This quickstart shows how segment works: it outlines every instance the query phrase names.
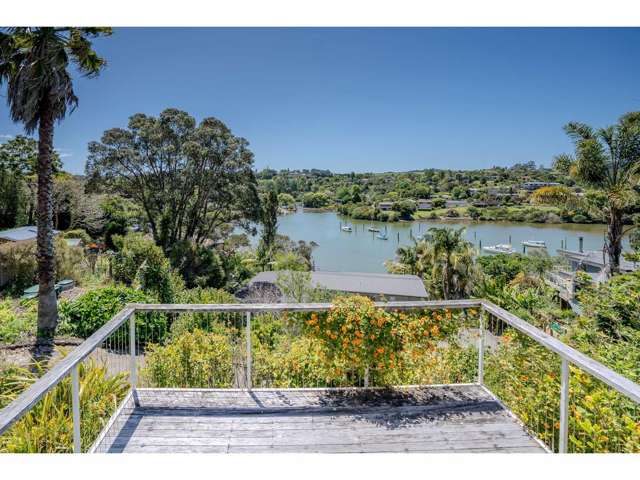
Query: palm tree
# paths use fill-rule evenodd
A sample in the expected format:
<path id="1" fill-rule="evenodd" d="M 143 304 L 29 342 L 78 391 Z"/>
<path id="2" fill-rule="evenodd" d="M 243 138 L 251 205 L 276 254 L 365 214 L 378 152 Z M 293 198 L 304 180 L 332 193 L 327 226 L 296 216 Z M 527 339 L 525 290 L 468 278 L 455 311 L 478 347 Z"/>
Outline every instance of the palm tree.
<path id="1" fill-rule="evenodd" d="M 406 273 L 415 275 L 418 274 L 417 268 L 418 264 L 418 249 L 417 247 L 418 243 L 414 243 L 414 245 L 406 246 L 400 246 L 396 251 L 396 255 L 398 259 L 398 263 L 402 265 L 403 269 Z"/>
<path id="2" fill-rule="evenodd" d="M 606 246 L 608 256 L 608 275 L 619 274 L 622 248 L 622 238 L 633 226 L 626 230 L 623 229 L 623 215 L 627 209 L 638 201 L 638 187 L 640 179 L 640 112 L 631 112 L 621 117 L 616 125 L 595 130 L 584 123 L 572 122 L 563 127 L 575 144 L 575 157 L 564 155 L 556 157 L 556 169 L 567 171 L 580 182 L 591 188 L 601 191 L 605 195 L 604 212 L 608 226 Z"/>
<path id="3" fill-rule="evenodd" d="M 430 262 L 432 266 L 432 281 L 440 280 L 443 299 L 457 298 L 468 295 L 471 291 L 476 269 L 473 257 L 473 249 L 472 244 L 464 239 L 465 228 L 455 229 L 431 227 L 429 231 L 431 235 Z"/>
<path id="4" fill-rule="evenodd" d="M 73 89 L 73 82 L 68 69 L 71 63 L 86 76 L 96 76 L 106 63 L 93 51 L 90 39 L 102 35 L 111 35 L 111 28 L 47 27 L 20 27 L 5 29 L 0 34 L 0 84 L 7 82 L 7 101 L 13 121 L 23 123 L 28 135 L 38 129 L 37 194 L 37 251 L 39 286 L 39 295 L 37 333 L 39 341 L 49 341 L 53 338 L 58 321 L 57 302 L 55 291 L 55 267 L 52 219 L 52 161 L 54 122 L 62 120 L 67 115 L 67 109 L 73 110 L 79 103 Z"/>
<path id="5" fill-rule="evenodd" d="M 473 245 L 464 239 L 464 229 L 455 230 L 446 228 L 430 228 L 428 237 L 410 246 L 399 247 L 396 252 L 397 262 L 387 262 L 387 268 L 394 273 L 409 273 L 417 275 L 422 278 L 431 297 L 448 299 L 469 296 L 472 292 L 474 282 L 478 276 L 478 270 L 474 260 Z"/>

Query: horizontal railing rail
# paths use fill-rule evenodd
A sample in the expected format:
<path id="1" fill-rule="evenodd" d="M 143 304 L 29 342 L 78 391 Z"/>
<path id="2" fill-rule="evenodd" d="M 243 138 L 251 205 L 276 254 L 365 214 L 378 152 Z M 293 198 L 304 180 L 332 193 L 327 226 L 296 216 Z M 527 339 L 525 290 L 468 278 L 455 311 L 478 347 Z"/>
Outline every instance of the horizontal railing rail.
<path id="1" fill-rule="evenodd" d="M 69 354 L 57 363 L 46 373 L 0 412 L 0 436 L 6 431 L 64 378 L 71 375 L 73 389 L 74 451 L 80 451 L 79 434 L 78 365 L 96 349 L 114 332 L 129 321 L 129 346 L 131 350 L 131 361 L 130 384 L 135 388 L 137 375 L 135 341 L 135 314 L 156 312 L 169 313 L 246 313 L 246 327 L 250 331 L 251 316 L 258 313 L 301 312 L 320 312 L 332 309 L 332 303 L 280 303 L 276 304 L 129 304 Z M 597 361 L 585 355 L 522 319 L 487 300 L 479 299 L 391 302 L 377 302 L 375 306 L 388 310 L 480 309 L 478 352 L 478 383 L 483 385 L 483 371 L 485 344 L 486 314 L 496 317 L 562 358 L 560 421 L 560 452 L 566 451 L 569 377 L 569 364 L 595 377 L 635 402 L 640 403 L 640 386 Z M 251 335 L 247 335 L 247 387 L 251 388 Z"/>

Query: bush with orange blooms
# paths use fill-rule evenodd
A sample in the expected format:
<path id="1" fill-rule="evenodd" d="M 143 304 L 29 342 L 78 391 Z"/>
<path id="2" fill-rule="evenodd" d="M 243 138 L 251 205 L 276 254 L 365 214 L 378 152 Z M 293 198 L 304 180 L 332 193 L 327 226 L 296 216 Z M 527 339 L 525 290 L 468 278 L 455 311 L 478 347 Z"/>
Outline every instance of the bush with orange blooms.
<path id="1" fill-rule="evenodd" d="M 305 328 L 307 333 L 321 340 L 328 361 L 338 369 L 347 368 L 347 372 L 334 372 L 364 379 L 365 383 L 375 382 L 376 372 L 398 368 L 401 362 L 399 353 L 402 349 L 402 338 L 396 317 L 376 307 L 371 299 L 363 296 L 338 297 L 329 312 L 325 314 L 312 313 L 305 322 Z"/>

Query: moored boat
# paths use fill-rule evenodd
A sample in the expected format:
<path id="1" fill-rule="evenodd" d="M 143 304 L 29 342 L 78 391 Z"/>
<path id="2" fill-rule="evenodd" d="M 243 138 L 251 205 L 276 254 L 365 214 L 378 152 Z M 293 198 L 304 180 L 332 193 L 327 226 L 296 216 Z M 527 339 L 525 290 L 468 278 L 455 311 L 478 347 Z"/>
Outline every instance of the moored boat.
<path id="1" fill-rule="evenodd" d="M 522 244 L 523 246 L 533 248 L 546 248 L 546 243 L 545 241 L 533 240 L 529 240 L 527 241 L 523 241 Z"/>
<path id="2" fill-rule="evenodd" d="M 483 251 L 493 254 L 511 254 L 515 253 L 515 251 L 510 244 L 499 244 L 495 245 L 483 247 Z"/>
<path id="3" fill-rule="evenodd" d="M 347 225 L 342 227 L 342 231 L 348 232 L 352 232 L 352 227 Z"/>

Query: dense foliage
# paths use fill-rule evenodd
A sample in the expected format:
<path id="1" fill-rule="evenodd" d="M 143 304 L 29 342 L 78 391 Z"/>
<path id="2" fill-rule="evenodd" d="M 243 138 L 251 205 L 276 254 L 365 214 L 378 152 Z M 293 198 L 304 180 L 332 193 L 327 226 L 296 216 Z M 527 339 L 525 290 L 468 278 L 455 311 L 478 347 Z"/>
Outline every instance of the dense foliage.
<path id="1" fill-rule="evenodd" d="M 187 332 L 173 338 L 171 342 L 165 345 L 153 344 L 146 353 L 146 363 L 143 373 L 144 378 L 152 385 L 156 387 L 187 388 L 219 388 L 232 386 L 233 375 L 232 362 L 232 349 L 228 335 L 217 333 L 206 332 L 197 329 L 192 332 Z"/>
<path id="2" fill-rule="evenodd" d="M 464 229 L 436 228 L 430 228 L 427 235 L 414 243 L 414 245 L 397 248 L 395 261 L 387 261 L 386 266 L 390 273 L 401 273 L 418 275 L 422 278 L 430 297 L 447 299 L 469 297 L 478 279 L 478 270 L 475 263 L 473 245 L 464 239 Z"/>
<path id="3" fill-rule="evenodd" d="M 85 338 L 89 336 L 108 321 L 128 303 L 151 303 L 156 300 L 144 292 L 127 287 L 118 286 L 101 288 L 90 291 L 71 302 L 61 302 L 60 311 L 65 327 L 71 334 Z M 141 342 L 145 342 L 148 336 L 154 335 L 153 339 L 157 339 L 156 331 L 166 331 L 166 324 L 167 320 L 163 314 L 136 314 L 136 322 L 139 331 L 138 338 Z M 128 337 L 123 340 L 123 343 L 128 342 Z"/>
<path id="4" fill-rule="evenodd" d="M 198 123 L 186 112 L 170 108 L 155 117 L 139 113 L 130 117 L 127 129 L 115 128 L 105 131 L 100 141 L 89 143 L 89 156 L 86 171 L 93 188 L 109 189 L 135 201 L 143 209 L 155 241 L 166 253 L 178 241 L 188 240 L 200 245 L 208 239 L 220 236 L 218 230 L 228 223 L 240 223 L 259 218 L 259 202 L 253 170 L 253 153 L 249 150 L 247 140 L 235 136 L 223 122 L 210 116 Z"/>
<path id="5" fill-rule="evenodd" d="M 559 183 L 563 189 L 577 195 L 582 190 L 575 186 L 575 181 L 558 168 L 537 167 L 532 162 L 506 167 L 497 167 L 482 170 L 462 171 L 428 169 L 410 172 L 361 173 L 339 174 L 324 170 L 286 170 L 276 171 L 268 169 L 258 172 L 257 176 L 261 189 L 265 191 L 276 190 L 279 198 L 287 199 L 289 205 L 295 201 L 307 208 L 334 208 L 340 213 L 357 219 L 383 221 L 409 220 L 413 218 L 426 218 L 457 217 L 488 221 L 501 220 L 518 222 L 551 223 L 571 222 L 576 223 L 588 223 L 601 220 L 601 212 L 596 208 L 585 208 L 578 206 L 541 207 L 530 201 L 531 190 L 523 189 L 523 183 L 534 181 Z M 434 208 L 430 211 L 417 211 L 417 200 L 429 200 Z M 391 203 L 391 210 L 381 209 L 379 204 L 384 201 Z M 447 200 L 464 200 L 462 204 L 447 206 Z"/>
<path id="6" fill-rule="evenodd" d="M 71 411 L 71 378 L 67 376 L 38 402 L 33 407 L 25 416 L 0 437 L 0 452 L 11 453 L 71 453 L 73 449 L 73 423 Z M 80 364 L 79 371 L 81 422 L 80 429 L 82 450 L 87 451 L 129 390 L 129 385 L 126 374 L 107 375 L 107 367 L 90 360 Z M 16 367 L 11 367 L 5 370 L 0 369 L 0 409 L 6 405 L 38 378 L 37 374 L 30 370 Z"/>
<path id="7" fill-rule="evenodd" d="M 123 237 L 115 236 L 113 240 L 117 250 L 116 254 L 112 258 L 113 278 L 127 285 L 139 286 L 144 291 L 154 295 L 163 303 L 169 303 L 173 302 L 176 292 L 180 287 L 178 280 L 172 271 L 171 266 L 160 247 L 156 246 L 153 240 L 140 234 L 131 233 Z"/>

